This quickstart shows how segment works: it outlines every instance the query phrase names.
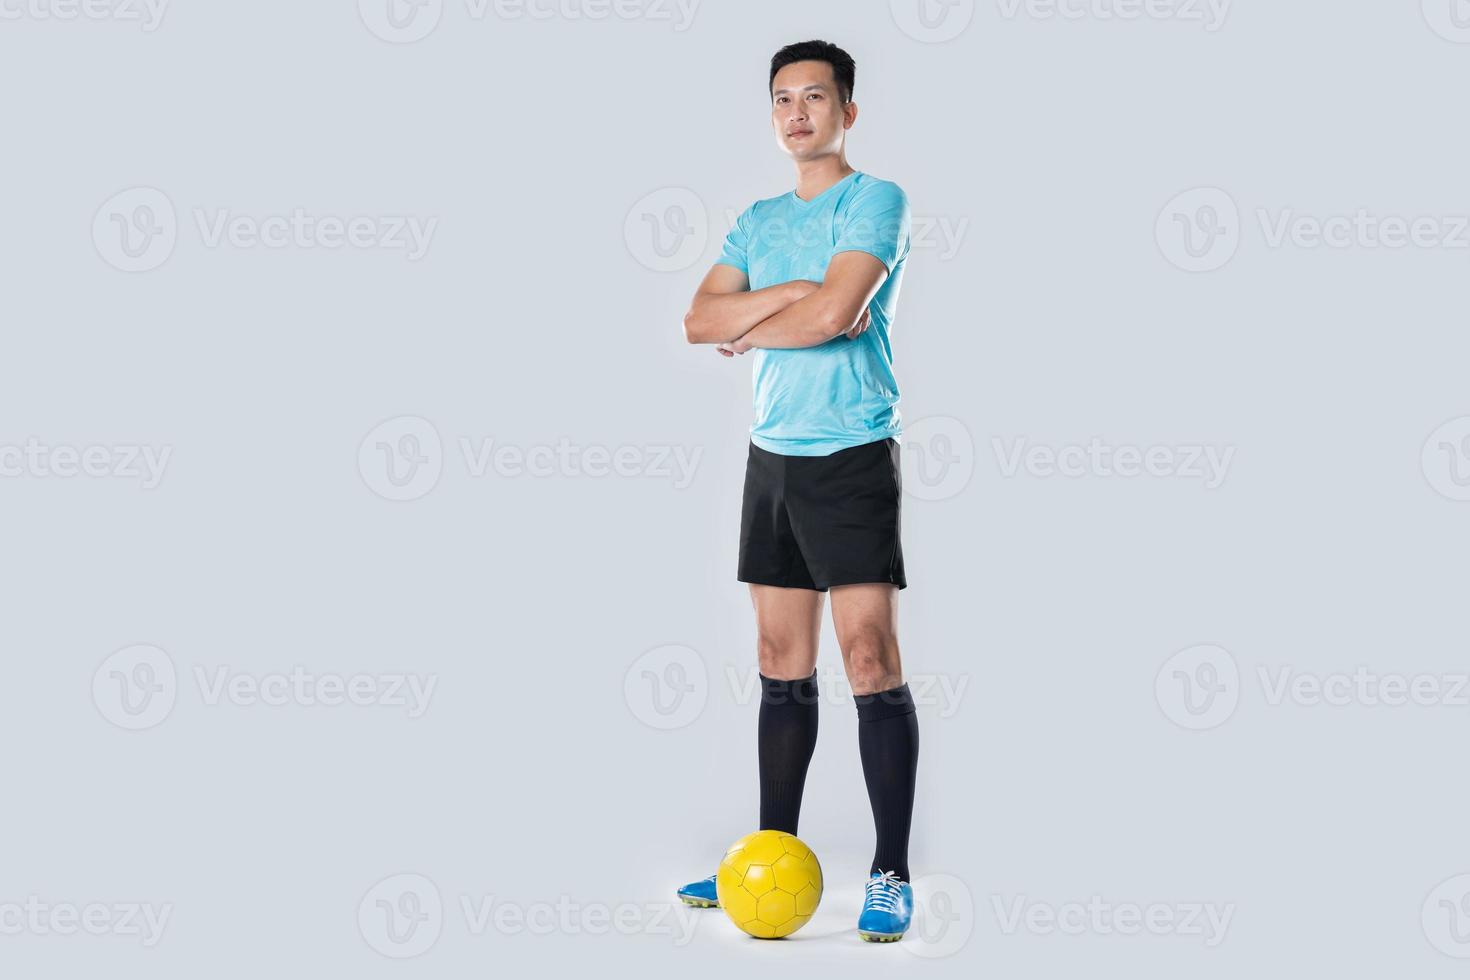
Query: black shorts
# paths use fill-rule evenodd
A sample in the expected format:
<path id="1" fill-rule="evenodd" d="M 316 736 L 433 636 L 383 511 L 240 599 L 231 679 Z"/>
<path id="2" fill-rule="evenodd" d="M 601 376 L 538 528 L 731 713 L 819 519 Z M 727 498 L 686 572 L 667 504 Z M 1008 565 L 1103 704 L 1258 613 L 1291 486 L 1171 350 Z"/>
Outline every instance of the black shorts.
<path id="1" fill-rule="evenodd" d="M 890 438 L 820 456 L 786 456 L 750 445 L 745 479 L 740 536 L 738 580 L 749 583 L 826 591 L 832 586 L 865 583 L 893 583 L 900 589 L 907 587 L 900 541 L 901 468 L 899 443 Z"/>

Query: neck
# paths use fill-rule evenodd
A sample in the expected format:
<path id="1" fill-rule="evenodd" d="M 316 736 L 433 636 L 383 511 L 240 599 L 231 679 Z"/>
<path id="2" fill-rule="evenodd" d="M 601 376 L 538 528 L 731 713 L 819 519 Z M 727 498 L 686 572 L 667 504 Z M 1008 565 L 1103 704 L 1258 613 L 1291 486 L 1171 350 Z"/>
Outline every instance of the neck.
<path id="1" fill-rule="evenodd" d="M 844 155 L 840 153 L 813 160 L 797 163 L 797 179 L 796 194 L 804 200 L 811 200 L 840 181 L 856 171 L 847 162 Z"/>

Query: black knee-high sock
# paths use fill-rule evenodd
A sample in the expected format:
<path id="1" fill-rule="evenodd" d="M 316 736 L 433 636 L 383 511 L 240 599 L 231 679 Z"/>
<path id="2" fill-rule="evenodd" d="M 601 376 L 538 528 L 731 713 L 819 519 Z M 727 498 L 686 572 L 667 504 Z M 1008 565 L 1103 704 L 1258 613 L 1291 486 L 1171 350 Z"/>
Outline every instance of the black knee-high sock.
<path id="1" fill-rule="evenodd" d="M 909 881 L 908 847 L 915 790 L 918 749 L 918 729 L 914 703 L 907 683 L 887 691 L 855 697 L 859 721 L 859 748 L 876 830 L 876 849 L 870 872 L 892 871 L 903 881 Z"/>
<path id="2" fill-rule="evenodd" d="M 816 743 L 818 716 L 818 691 L 815 670 L 810 677 L 793 680 L 777 680 L 760 675 L 762 694 L 758 725 L 758 743 L 760 790 L 760 829 L 772 829 L 796 834 L 800 807 L 806 773 Z"/>

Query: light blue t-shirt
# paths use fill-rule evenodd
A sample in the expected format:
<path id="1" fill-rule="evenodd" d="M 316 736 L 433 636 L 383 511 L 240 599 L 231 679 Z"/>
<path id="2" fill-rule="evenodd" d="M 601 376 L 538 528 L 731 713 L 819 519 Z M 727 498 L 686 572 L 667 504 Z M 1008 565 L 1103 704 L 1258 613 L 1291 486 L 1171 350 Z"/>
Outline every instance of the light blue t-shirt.
<path id="1" fill-rule="evenodd" d="M 841 335 L 816 347 L 800 349 L 757 349 L 752 351 L 754 418 L 749 435 L 757 447 L 783 455 L 818 456 L 900 435 L 899 391 L 892 367 L 891 333 L 903 272 L 910 249 L 911 217 L 906 196 L 897 184 L 856 171 L 807 202 L 793 192 L 754 203 L 740 216 L 726 237 L 719 261 L 745 271 L 752 291 L 801 278 L 821 282 L 832 257 L 841 251 L 860 250 L 877 256 L 890 271 L 871 302 L 869 326 L 856 340 Z"/>

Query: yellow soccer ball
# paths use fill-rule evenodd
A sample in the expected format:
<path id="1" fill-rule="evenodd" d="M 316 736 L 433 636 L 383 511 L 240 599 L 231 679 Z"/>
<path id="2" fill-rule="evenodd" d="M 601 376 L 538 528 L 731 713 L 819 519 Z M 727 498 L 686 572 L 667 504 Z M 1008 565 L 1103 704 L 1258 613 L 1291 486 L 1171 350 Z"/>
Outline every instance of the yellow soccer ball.
<path id="1" fill-rule="evenodd" d="M 737 927 L 753 937 L 771 939 L 788 936 L 803 926 L 816 911 L 822 892 L 822 871 L 815 854 L 793 834 L 773 830 L 760 830 L 741 838 L 728 849 L 717 870 L 716 888 L 720 906 Z"/>

